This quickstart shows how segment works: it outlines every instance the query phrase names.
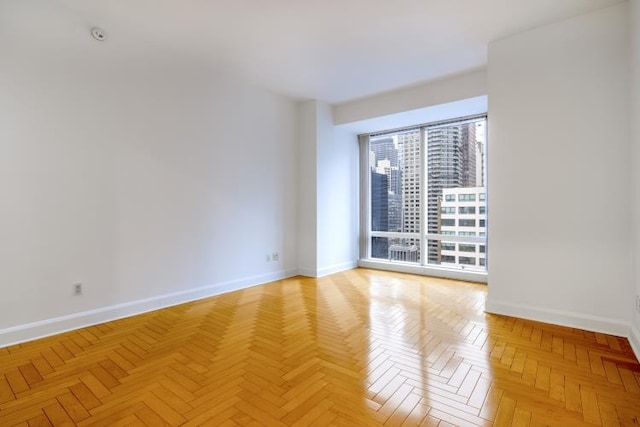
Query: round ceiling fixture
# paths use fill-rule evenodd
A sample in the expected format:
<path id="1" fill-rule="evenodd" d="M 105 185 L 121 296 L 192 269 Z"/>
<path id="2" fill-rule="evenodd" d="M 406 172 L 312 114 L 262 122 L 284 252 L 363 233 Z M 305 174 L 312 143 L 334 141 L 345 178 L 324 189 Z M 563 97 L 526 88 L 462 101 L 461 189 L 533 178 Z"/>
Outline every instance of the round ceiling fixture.
<path id="1" fill-rule="evenodd" d="M 94 38 L 95 39 L 99 41 L 103 41 L 106 39 L 106 35 L 103 29 L 96 27 L 95 27 L 91 29 L 91 33 Z"/>

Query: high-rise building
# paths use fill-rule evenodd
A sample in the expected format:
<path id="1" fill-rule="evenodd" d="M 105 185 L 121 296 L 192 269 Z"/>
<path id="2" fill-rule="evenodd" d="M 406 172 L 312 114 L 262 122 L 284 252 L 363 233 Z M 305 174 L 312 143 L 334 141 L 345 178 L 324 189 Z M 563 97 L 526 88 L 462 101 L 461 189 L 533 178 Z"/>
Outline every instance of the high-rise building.
<path id="1" fill-rule="evenodd" d="M 421 131 L 418 129 L 402 133 L 397 135 L 399 164 L 400 165 L 399 178 L 401 196 L 398 200 L 401 207 L 401 221 L 399 225 L 399 231 L 406 233 L 420 233 L 421 224 L 421 215 L 420 196 L 422 183 L 421 170 L 422 160 L 421 147 Z M 416 239 L 395 239 L 389 250 L 389 260 L 419 262 L 421 257 L 420 250 L 420 238 Z"/>
<path id="2" fill-rule="evenodd" d="M 474 123 L 460 125 L 461 131 L 461 138 L 460 142 L 462 154 L 461 175 L 462 187 L 474 187 L 480 184 L 476 182 L 477 178 L 476 170 L 477 162 L 476 163 L 477 153 L 476 124 Z"/>
<path id="3" fill-rule="evenodd" d="M 476 141 L 476 186 L 485 186 L 484 150 L 484 143 L 480 141 Z"/>
<path id="4" fill-rule="evenodd" d="M 402 168 L 401 179 L 401 191 L 403 204 L 402 221 L 402 232 L 409 233 L 416 233 L 420 231 L 420 210 L 421 172 L 420 131 L 415 129 L 415 131 L 404 133 L 398 135 L 398 145 L 400 164 Z"/>
<path id="5" fill-rule="evenodd" d="M 370 144 L 370 150 L 374 153 L 375 157 L 375 163 L 371 164 L 377 165 L 379 161 L 388 160 L 390 164 L 397 167 L 398 161 L 398 151 L 395 145 L 393 137 L 379 137 L 372 140 Z"/>
<path id="6" fill-rule="evenodd" d="M 373 139 L 370 143 L 370 149 L 371 153 L 370 158 L 371 164 L 376 172 L 387 176 L 388 180 L 388 230 L 383 230 L 398 232 L 402 230 L 402 203 L 401 180 L 402 172 L 400 169 L 398 161 L 398 149 L 394 137 L 382 137 Z"/>
<path id="7" fill-rule="evenodd" d="M 384 174 L 371 170 L 371 231 L 388 231 L 388 176 Z M 388 258 L 388 239 L 383 237 L 372 237 L 371 248 L 371 256 L 374 258 Z"/>
<path id="8" fill-rule="evenodd" d="M 443 237 L 441 245 L 441 264 L 445 266 L 474 269 L 484 269 L 486 265 L 486 232 L 487 228 L 486 201 L 486 187 L 463 187 L 461 188 L 451 188 L 443 190 L 443 197 L 441 205 L 441 233 Z M 456 236 L 455 241 L 446 241 L 446 235 Z"/>
<path id="9" fill-rule="evenodd" d="M 476 122 L 438 127 L 427 130 L 427 173 L 428 177 L 427 206 L 427 233 L 432 234 L 440 234 L 440 203 L 442 199 L 443 189 L 449 188 L 472 187 L 477 186 L 476 156 L 477 152 L 476 133 Z M 428 263 L 441 264 L 441 255 L 440 242 L 434 239 L 427 240 Z"/>
<path id="10" fill-rule="evenodd" d="M 487 121 L 483 120 L 476 123 L 476 186 L 481 187 L 486 187 L 485 164 L 486 131 L 486 122 Z"/>

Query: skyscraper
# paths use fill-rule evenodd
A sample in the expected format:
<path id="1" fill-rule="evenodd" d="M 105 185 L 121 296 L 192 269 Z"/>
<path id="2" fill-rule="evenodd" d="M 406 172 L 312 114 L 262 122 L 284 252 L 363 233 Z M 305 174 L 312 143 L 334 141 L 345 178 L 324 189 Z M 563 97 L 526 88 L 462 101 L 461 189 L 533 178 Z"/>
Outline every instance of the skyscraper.
<path id="1" fill-rule="evenodd" d="M 401 231 L 402 221 L 402 203 L 401 180 L 402 172 L 399 167 L 398 150 L 394 137 L 381 137 L 371 141 L 370 148 L 373 160 L 372 164 L 376 172 L 387 176 L 388 180 L 388 229 L 383 231 L 392 231 L 396 232 Z"/>
<path id="2" fill-rule="evenodd" d="M 474 187 L 481 184 L 476 182 L 477 176 L 476 171 L 477 163 L 476 161 L 477 155 L 476 124 L 473 122 L 461 125 L 461 140 L 460 142 L 462 154 L 462 163 L 461 168 L 462 180 L 462 187 Z"/>
<path id="3" fill-rule="evenodd" d="M 422 157 L 421 150 L 421 132 L 418 128 L 411 131 L 398 134 L 398 155 L 400 168 L 399 172 L 401 211 L 401 221 L 399 231 L 406 233 L 419 233 L 421 226 L 421 216 L 420 197 L 422 181 L 421 172 Z M 416 239 L 396 239 L 389 249 L 390 259 L 404 261 L 419 262 L 421 257 L 420 250 L 420 238 Z"/>
<path id="4" fill-rule="evenodd" d="M 374 153 L 375 157 L 375 165 L 377 166 L 379 161 L 388 160 L 390 164 L 397 167 L 398 161 L 398 151 L 395 145 L 393 137 L 379 137 L 374 140 L 370 145 L 370 150 Z"/>
<path id="5" fill-rule="evenodd" d="M 388 231 L 388 179 L 387 175 L 371 170 L 371 231 Z M 384 237 L 372 237 L 371 248 L 371 256 L 374 258 L 388 258 L 388 239 Z"/>
<path id="6" fill-rule="evenodd" d="M 466 123 L 437 127 L 427 130 L 427 174 L 428 178 L 427 195 L 427 233 L 432 234 L 440 234 L 440 202 L 445 188 L 473 187 L 477 186 L 476 159 L 477 148 L 476 137 L 476 122 Z M 441 264 L 440 240 L 427 240 L 428 263 Z"/>
<path id="7" fill-rule="evenodd" d="M 416 233 L 420 231 L 420 213 L 421 169 L 420 134 L 420 130 L 415 130 L 410 132 L 404 133 L 398 135 L 398 146 L 400 162 L 402 168 L 401 181 L 401 191 L 403 204 L 402 221 L 402 232 L 409 233 Z"/>

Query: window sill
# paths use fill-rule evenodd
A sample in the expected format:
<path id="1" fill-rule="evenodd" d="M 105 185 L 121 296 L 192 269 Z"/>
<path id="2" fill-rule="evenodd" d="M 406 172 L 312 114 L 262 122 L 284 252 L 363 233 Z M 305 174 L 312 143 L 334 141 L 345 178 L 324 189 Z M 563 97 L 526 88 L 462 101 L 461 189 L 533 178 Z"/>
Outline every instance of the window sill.
<path id="1" fill-rule="evenodd" d="M 410 263 L 390 262 L 384 260 L 362 259 L 357 262 L 359 267 L 393 271 L 404 273 L 416 274 L 435 277 L 474 282 L 487 284 L 488 280 L 488 273 L 479 271 L 465 271 L 443 267 L 427 266 L 423 266 Z"/>

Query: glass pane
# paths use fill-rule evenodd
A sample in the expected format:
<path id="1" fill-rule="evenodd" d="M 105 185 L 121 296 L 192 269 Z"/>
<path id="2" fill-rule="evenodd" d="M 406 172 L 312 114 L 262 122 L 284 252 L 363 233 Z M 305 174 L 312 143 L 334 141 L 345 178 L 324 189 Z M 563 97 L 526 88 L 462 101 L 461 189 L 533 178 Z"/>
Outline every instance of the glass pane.
<path id="1" fill-rule="evenodd" d="M 415 233 L 420 231 L 420 195 L 421 177 L 420 130 L 416 130 L 371 138 L 370 143 L 371 191 L 372 214 L 371 219 L 372 231 L 383 231 Z"/>
<path id="2" fill-rule="evenodd" d="M 389 243 L 389 239 L 385 237 L 371 237 L 371 244 L 370 248 L 371 254 L 371 258 L 387 260 L 389 257 L 388 253 Z"/>
<path id="3" fill-rule="evenodd" d="M 401 262 L 420 263 L 420 240 L 416 238 L 398 238 L 376 237 L 371 237 L 371 257 L 377 259 L 386 260 L 392 262 Z"/>
<path id="4" fill-rule="evenodd" d="M 427 263 L 454 268 L 485 270 L 486 209 L 485 170 L 486 135 L 486 118 L 470 121 L 466 121 L 443 126 L 427 127 L 426 133 L 427 167 L 427 242 Z M 446 241 L 446 236 L 457 236 L 450 241 Z M 465 242 L 464 237 L 474 238 Z M 479 250 L 482 243 L 482 254 Z"/>
<path id="5" fill-rule="evenodd" d="M 400 233 L 420 233 L 421 209 L 420 199 L 421 193 L 421 129 L 415 129 L 371 138 L 369 158 L 370 169 L 371 231 L 378 231 Z M 420 262 L 420 241 L 399 237 L 373 237 L 371 243 L 371 257 L 387 259 L 391 261 Z"/>
<path id="6" fill-rule="evenodd" d="M 471 240 L 466 240 L 462 239 L 455 242 L 446 241 L 444 236 L 442 241 L 439 241 L 440 245 L 440 265 L 448 267 L 469 270 L 477 270 L 484 271 L 486 263 L 485 243 L 478 243 L 477 239 Z"/>

